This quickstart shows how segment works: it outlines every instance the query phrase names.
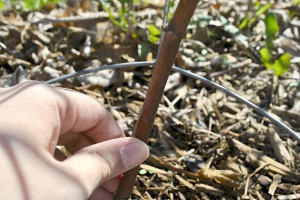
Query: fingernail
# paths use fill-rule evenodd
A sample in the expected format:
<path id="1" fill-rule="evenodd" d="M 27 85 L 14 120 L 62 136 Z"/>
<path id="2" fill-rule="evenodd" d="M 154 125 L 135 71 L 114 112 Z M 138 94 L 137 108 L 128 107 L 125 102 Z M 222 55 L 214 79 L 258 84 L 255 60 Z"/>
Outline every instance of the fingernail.
<path id="1" fill-rule="evenodd" d="M 143 142 L 141 141 L 137 141 L 128 144 L 121 148 L 121 156 L 123 163 L 126 168 L 131 168 L 136 166 L 146 160 L 149 155 L 149 149 L 147 145 Z"/>

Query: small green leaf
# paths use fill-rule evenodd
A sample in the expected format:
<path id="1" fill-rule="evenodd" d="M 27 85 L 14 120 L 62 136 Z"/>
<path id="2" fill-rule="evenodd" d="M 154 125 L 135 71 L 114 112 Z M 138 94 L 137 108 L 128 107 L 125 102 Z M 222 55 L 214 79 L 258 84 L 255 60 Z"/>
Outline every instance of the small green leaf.
<path id="1" fill-rule="evenodd" d="M 3 0 L 0 0 L 0 10 L 6 9 L 5 8 L 5 2 L 4 4 Z"/>
<path id="2" fill-rule="evenodd" d="M 158 29 L 155 25 L 151 24 L 149 24 L 148 27 L 147 27 L 150 34 L 150 35 L 159 36 L 161 33 L 160 29 Z"/>
<path id="3" fill-rule="evenodd" d="M 155 25 L 151 24 L 150 23 L 147 27 L 148 31 L 149 31 L 148 35 L 148 39 L 151 43 L 156 44 L 158 43 L 160 38 L 159 37 L 161 33 L 160 29 L 158 29 Z"/>
<path id="4" fill-rule="evenodd" d="M 240 29 L 238 30 L 243 30 L 244 28 L 248 26 L 249 20 L 249 16 L 248 13 L 240 24 L 238 28 Z"/>
<path id="5" fill-rule="evenodd" d="M 154 35 L 149 35 L 148 38 L 149 41 L 154 44 L 158 44 L 158 43 L 160 39 L 160 38 Z"/>
<path id="6" fill-rule="evenodd" d="M 257 21 L 257 17 L 254 17 L 250 20 L 249 21 L 248 25 L 252 25 L 253 23 Z"/>
<path id="7" fill-rule="evenodd" d="M 290 64 L 291 56 L 289 53 L 286 53 L 282 55 L 277 59 L 276 58 L 274 65 L 273 64 L 274 73 L 275 75 L 280 76 L 284 74 L 289 68 L 291 63 Z"/>
<path id="8" fill-rule="evenodd" d="M 120 23 L 116 20 L 113 14 L 105 3 L 106 2 L 101 2 L 103 8 L 108 14 L 110 21 L 115 25 L 119 27 L 122 27 Z"/>
<path id="9" fill-rule="evenodd" d="M 263 6 L 256 12 L 256 16 L 260 16 L 261 15 L 267 11 L 269 11 L 267 10 L 273 6 L 271 5 L 273 4 L 269 3 Z"/>
<path id="10" fill-rule="evenodd" d="M 266 34 L 266 39 L 267 47 L 270 49 L 274 48 L 273 47 L 273 40 L 276 39 L 276 33 L 278 32 L 279 28 L 275 14 L 271 13 L 267 13 L 265 18 Z"/>
<path id="11" fill-rule="evenodd" d="M 250 26 L 258 20 L 258 16 L 259 17 L 263 14 L 268 11 L 269 7 L 270 9 L 272 5 L 273 4 L 269 3 L 265 5 L 260 8 L 256 13 L 254 17 L 250 20 L 249 21 L 248 25 L 250 25 Z"/>
<path id="12" fill-rule="evenodd" d="M 140 169 L 139 172 L 140 175 L 144 175 L 147 174 L 147 170 L 143 169 Z"/>
<path id="13" fill-rule="evenodd" d="M 265 48 L 263 48 L 259 51 L 261 56 L 262 61 L 266 68 L 268 69 L 272 69 L 272 65 L 271 62 L 272 56 L 268 49 L 264 47 Z"/>

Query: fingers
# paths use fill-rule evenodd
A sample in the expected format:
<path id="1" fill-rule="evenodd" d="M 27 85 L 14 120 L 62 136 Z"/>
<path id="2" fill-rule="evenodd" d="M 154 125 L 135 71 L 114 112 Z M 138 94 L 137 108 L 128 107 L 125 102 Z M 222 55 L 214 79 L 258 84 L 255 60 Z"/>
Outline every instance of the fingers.
<path id="1" fill-rule="evenodd" d="M 136 166 L 143 162 L 149 155 L 149 150 L 146 144 L 139 140 L 135 138 L 119 138 L 97 144 L 83 149 L 64 161 L 63 163 L 68 169 L 73 170 L 78 179 L 86 189 L 89 196 L 96 187 L 106 182 Z M 110 191 L 115 186 L 107 186 Z"/>
<path id="2" fill-rule="evenodd" d="M 96 143 L 101 142 L 106 140 L 125 136 L 124 134 L 112 116 L 100 103 L 88 96 L 78 92 L 60 89 L 61 95 L 57 95 L 60 109 L 62 122 L 61 127 L 61 133 L 64 134 L 68 132 L 83 132 Z"/>
<path id="3" fill-rule="evenodd" d="M 73 154 L 83 148 L 94 144 L 97 142 L 101 142 L 99 141 L 94 141 L 86 135 L 83 133 L 74 133 L 70 132 L 60 136 L 58 143 L 59 145 L 63 145 L 71 154 Z M 104 133 L 98 132 L 100 133 L 98 134 L 106 134 Z"/>
<path id="4" fill-rule="evenodd" d="M 112 193 L 108 191 L 101 187 L 99 188 L 98 188 L 95 190 L 93 192 L 89 198 L 88 200 L 97 200 L 101 199 L 110 200 L 114 199 L 114 195 L 115 197 L 114 193 Z"/>
<path id="5" fill-rule="evenodd" d="M 0 115 L 0 124 L 2 129 L 8 134 L 13 134 L 36 145 L 46 147 L 52 154 L 59 137 L 68 133 L 81 133 L 76 136 L 67 136 L 61 141 L 65 144 L 70 142 L 77 145 L 77 149 L 96 143 L 115 138 L 124 137 L 124 134 L 109 112 L 99 103 L 86 95 L 77 92 L 58 89 L 36 81 L 28 81 L 13 87 L 5 89 L 0 93 L 0 110 L 8 115 Z M 83 135 L 87 136 L 78 142 L 78 138 Z M 19 126 L 14 126 L 17 120 Z"/>
<path id="6" fill-rule="evenodd" d="M 116 192 L 121 181 L 121 176 L 119 176 L 114 178 L 110 180 L 109 180 L 101 185 L 101 187 L 102 187 L 108 191 L 112 193 L 115 193 Z"/>
<path id="7" fill-rule="evenodd" d="M 90 145 L 111 139 L 117 138 L 125 136 L 123 132 L 118 125 L 110 113 L 99 103 L 95 100 L 89 97 L 78 92 L 61 89 L 60 90 L 64 95 L 59 97 L 61 103 L 59 104 L 61 108 L 64 112 L 62 112 L 62 121 L 61 134 L 59 140 L 59 144 L 64 145 L 72 154 L 83 148 Z"/>
<path id="8" fill-rule="evenodd" d="M 114 199 L 114 197 L 120 183 L 121 179 L 120 179 L 117 177 L 116 177 L 104 183 L 100 186 L 98 187 L 94 190 L 89 198 L 89 200 L 99 200 L 101 196 L 101 199 L 105 199 L 109 200 L 110 199 Z"/>
<path id="9" fill-rule="evenodd" d="M 120 181 L 120 179 L 118 178 L 114 178 L 103 184 L 94 190 L 89 198 L 89 200 L 99 200 L 101 196 L 101 199 L 105 199 L 109 200 L 110 199 L 114 199 L 115 194 L 118 188 Z"/>

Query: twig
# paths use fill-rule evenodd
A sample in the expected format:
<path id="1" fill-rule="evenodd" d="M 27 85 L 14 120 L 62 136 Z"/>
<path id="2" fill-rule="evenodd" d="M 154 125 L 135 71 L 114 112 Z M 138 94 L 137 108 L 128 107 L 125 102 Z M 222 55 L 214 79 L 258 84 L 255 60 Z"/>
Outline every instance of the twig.
<path id="1" fill-rule="evenodd" d="M 280 200 L 288 200 L 299 199 L 300 198 L 300 194 L 298 193 L 293 193 L 295 194 L 281 195 L 277 196 L 277 199 Z"/>
<path id="2" fill-rule="evenodd" d="M 227 142 L 231 148 L 235 148 L 239 151 L 246 155 L 248 159 L 247 160 L 250 164 L 257 165 L 261 166 L 266 164 L 267 163 L 270 165 L 265 169 L 269 172 L 282 175 L 285 180 L 296 182 L 299 180 L 300 176 L 298 173 L 292 170 L 288 167 L 276 161 L 270 157 L 263 154 L 265 153 L 261 151 L 259 151 L 248 146 L 239 141 L 234 139 L 226 138 Z"/>
<path id="3" fill-rule="evenodd" d="M 174 61 L 179 48 L 180 43 L 185 33 L 187 27 L 199 1 L 200 0 L 181 0 L 169 24 L 166 28 L 164 32 L 162 41 L 155 66 L 153 72 L 152 76 L 147 93 L 137 125 L 134 130 L 134 136 L 142 141 L 147 142 L 153 125 L 155 116 L 160 102 L 162 97 L 165 86 Z M 127 199 L 131 194 L 134 183 L 139 169 L 139 165 L 133 169 L 125 173 L 116 194 L 115 199 Z"/>
<path id="4" fill-rule="evenodd" d="M 195 190 L 199 192 L 202 192 L 215 195 L 220 197 L 224 198 L 225 194 L 226 195 L 224 190 L 220 189 L 216 187 L 213 187 L 213 186 L 201 183 L 199 183 L 195 185 Z"/>
<path id="5" fill-rule="evenodd" d="M 45 15 L 42 15 L 40 20 L 31 22 L 32 24 L 45 23 L 64 23 L 77 22 L 81 22 L 95 20 L 107 20 L 109 17 L 107 12 L 98 12 L 96 13 L 87 13 L 83 15 L 67 17 L 62 17 L 58 18 Z M 114 14 L 115 16 L 117 15 L 115 14 Z"/>
<path id="6" fill-rule="evenodd" d="M 210 78 L 215 78 L 222 75 L 230 73 L 232 73 L 237 70 L 245 67 L 251 64 L 252 64 L 252 60 L 251 59 L 247 59 L 243 61 L 238 63 L 233 67 L 229 69 L 221 71 L 215 72 L 214 72 L 210 74 L 209 75 Z"/>
<path id="7" fill-rule="evenodd" d="M 243 196 L 246 197 L 248 193 L 250 179 L 261 170 L 269 165 L 269 163 L 264 163 L 264 164 L 258 167 L 254 172 L 249 175 L 248 176 L 246 182 L 245 188 Z"/>
<path id="8" fill-rule="evenodd" d="M 171 163 L 163 160 L 156 156 L 151 154 L 148 159 L 149 162 L 154 164 L 155 165 L 160 167 L 165 168 L 174 173 L 175 172 L 180 173 L 178 174 L 183 174 L 190 178 L 195 180 L 199 179 L 203 182 L 205 182 L 205 180 L 206 179 L 204 179 L 197 174 L 195 173 L 190 172 L 181 168 L 182 167 L 177 167 L 175 166 Z M 207 181 L 210 183 L 213 183 L 209 180 L 206 180 Z"/>
<path id="9" fill-rule="evenodd" d="M 39 12 L 35 13 L 40 19 L 35 21 L 30 21 L 28 22 L 32 24 L 47 23 L 69 23 L 73 22 L 74 23 L 81 22 L 100 21 L 105 21 L 109 19 L 109 15 L 108 13 L 103 11 L 104 12 L 95 12 L 81 13 L 81 14 L 77 16 L 61 17 L 54 17 L 40 13 Z M 137 11 L 136 16 L 137 17 L 145 18 L 145 17 L 157 15 L 157 11 L 153 9 L 147 9 L 144 11 Z M 116 18 L 118 18 L 118 14 L 113 12 L 112 11 L 112 15 Z"/>

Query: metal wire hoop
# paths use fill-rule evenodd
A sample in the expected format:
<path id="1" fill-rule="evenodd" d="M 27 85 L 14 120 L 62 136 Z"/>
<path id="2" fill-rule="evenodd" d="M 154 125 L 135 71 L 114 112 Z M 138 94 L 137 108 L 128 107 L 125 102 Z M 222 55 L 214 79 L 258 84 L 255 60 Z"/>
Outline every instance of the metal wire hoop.
<path id="1" fill-rule="evenodd" d="M 300 143 L 300 135 L 285 124 L 272 116 L 266 111 L 256 105 L 248 100 L 229 89 L 215 82 L 205 78 L 192 72 L 173 66 L 172 70 L 190 78 L 192 78 L 196 80 L 199 80 L 208 85 L 222 91 L 226 94 L 234 98 L 251 108 L 259 114 L 265 117 L 270 120 L 273 124 L 287 133 L 295 139 Z M 112 69 L 121 69 L 130 67 L 134 67 L 151 66 L 155 63 L 150 61 L 146 61 L 144 62 L 138 62 L 122 63 L 102 66 L 91 69 L 88 69 L 69 74 L 56 78 L 49 80 L 44 83 L 49 84 L 51 84 L 64 81 L 65 80 L 78 76 L 93 73 L 100 71 Z"/>

